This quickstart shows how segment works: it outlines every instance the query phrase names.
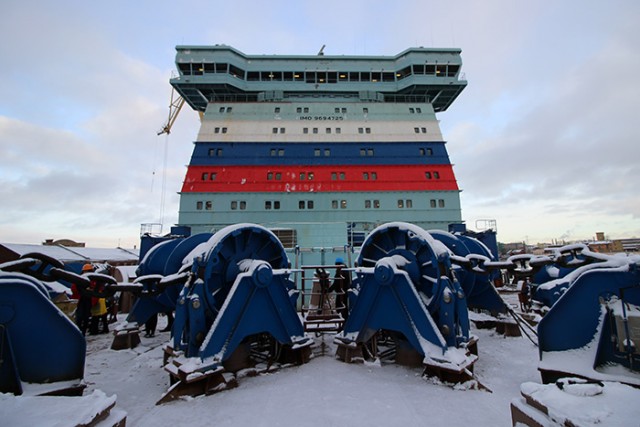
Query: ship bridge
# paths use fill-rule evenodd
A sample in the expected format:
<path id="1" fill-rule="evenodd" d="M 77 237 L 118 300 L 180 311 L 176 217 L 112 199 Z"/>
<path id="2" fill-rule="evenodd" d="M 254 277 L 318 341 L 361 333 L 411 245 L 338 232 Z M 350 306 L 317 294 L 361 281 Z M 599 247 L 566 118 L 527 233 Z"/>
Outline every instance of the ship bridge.
<path id="1" fill-rule="evenodd" d="M 357 102 L 406 102 L 431 104 L 435 112 L 445 111 L 468 84 L 461 73 L 461 50 L 453 48 L 410 48 L 394 56 L 350 56 L 310 55 L 302 56 L 280 55 L 247 55 L 229 46 L 223 45 L 208 46 L 177 46 L 176 63 L 179 75 L 171 80 L 171 84 L 194 110 L 204 112 L 209 102 L 245 102 L 290 101 L 312 99 L 319 102 L 340 99 L 352 99 Z"/>

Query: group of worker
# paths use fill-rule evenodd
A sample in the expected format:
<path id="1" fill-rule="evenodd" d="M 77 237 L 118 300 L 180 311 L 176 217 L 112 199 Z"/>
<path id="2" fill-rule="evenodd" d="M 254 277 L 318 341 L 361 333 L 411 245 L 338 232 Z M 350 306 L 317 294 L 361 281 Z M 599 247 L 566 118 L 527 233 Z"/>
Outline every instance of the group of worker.
<path id="1" fill-rule="evenodd" d="M 109 311 L 107 305 L 107 299 L 103 297 L 92 296 L 90 291 L 100 292 L 96 281 L 90 280 L 89 290 L 81 289 L 77 284 L 72 284 L 72 298 L 78 300 L 75 315 L 75 321 L 82 334 L 86 336 L 87 332 L 91 335 L 103 334 L 109 332 L 108 322 L 116 320 L 113 312 L 110 320 L 109 316 Z M 96 270 L 92 264 L 87 263 L 82 266 L 82 275 L 92 273 Z M 113 303 L 109 305 L 113 306 Z"/>

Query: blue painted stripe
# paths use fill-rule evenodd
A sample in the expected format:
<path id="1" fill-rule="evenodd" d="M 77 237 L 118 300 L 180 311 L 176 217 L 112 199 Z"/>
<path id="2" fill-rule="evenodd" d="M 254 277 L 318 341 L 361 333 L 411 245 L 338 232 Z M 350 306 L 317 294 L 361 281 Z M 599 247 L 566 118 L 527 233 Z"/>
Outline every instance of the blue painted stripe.
<path id="1" fill-rule="evenodd" d="M 191 166 L 251 165 L 346 165 L 449 165 L 450 161 L 444 142 L 439 142 L 358 142 L 346 143 L 324 142 L 287 143 L 279 142 L 196 142 L 190 162 Z"/>

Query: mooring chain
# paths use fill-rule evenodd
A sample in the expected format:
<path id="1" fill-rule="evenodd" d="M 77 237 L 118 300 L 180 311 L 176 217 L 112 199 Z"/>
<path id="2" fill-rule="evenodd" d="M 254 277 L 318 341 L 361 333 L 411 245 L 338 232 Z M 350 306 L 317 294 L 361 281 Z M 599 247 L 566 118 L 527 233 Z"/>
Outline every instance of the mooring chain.
<path id="1" fill-rule="evenodd" d="M 469 254 L 465 256 L 451 255 L 451 263 L 478 274 L 490 274 L 497 271 L 506 271 L 520 279 L 533 277 L 539 270 L 548 265 L 554 264 L 563 267 L 569 267 L 576 268 L 590 263 L 606 261 L 607 257 L 603 255 L 589 251 L 585 245 L 579 244 L 574 245 L 569 245 L 558 249 L 551 255 L 541 255 L 525 254 L 513 255 L 503 261 L 494 261 L 487 257 L 479 254 Z"/>

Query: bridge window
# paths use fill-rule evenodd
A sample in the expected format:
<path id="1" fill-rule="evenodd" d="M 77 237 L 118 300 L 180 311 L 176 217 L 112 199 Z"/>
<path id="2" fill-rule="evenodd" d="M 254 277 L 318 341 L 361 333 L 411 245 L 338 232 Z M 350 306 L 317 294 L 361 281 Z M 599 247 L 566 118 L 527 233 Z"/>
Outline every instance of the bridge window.
<path id="1" fill-rule="evenodd" d="M 436 179 L 440 179 L 440 176 L 438 171 L 434 171 L 433 174 L 434 178 Z"/>
<path id="2" fill-rule="evenodd" d="M 245 71 L 233 65 L 229 65 L 229 74 L 230 74 L 235 77 L 242 79 L 244 79 L 245 73 Z"/>
<path id="3" fill-rule="evenodd" d="M 212 202 L 213 201 L 206 201 L 205 204 L 205 210 L 211 210 L 213 209 Z"/>
<path id="4" fill-rule="evenodd" d="M 331 154 L 331 150 L 329 149 L 325 149 L 324 152 L 324 156 L 329 157 Z M 337 133 L 339 133 L 338 131 Z"/>
<path id="5" fill-rule="evenodd" d="M 344 199 L 340 201 L 340 208 L 342 209 L 346 209 L 347 207 L 347 200 L 344 200 Z"/>
<path id="6" fill-rule="evenodd" d="M 203 208 L 203 202 L 201 201 L 197 201 L 196 204 L 196 209 L 198 210 L 202 210 Z"/>
<path id="7" fill-rule="evenodd" d="M 433 177 L 432 176 L 431 172 L 425 172 L 425 177 L 428 181 L 429 180 Z"/>
<path id="8" fill-rule="evenodd" d="M 405 78 L 411 74 L 411 67 L 409 66 L 410 67 L 406 67 L 396 72 L 396 79 L 399 80 L 403 79 Z"/>
<path id="9" fill-rule="evenodd" d="M 309 128 L 303 128 L 303 132 L 304 134 L 308 134 L 309 132 Z"/>
<path id="10" fill-rule="evenodd" d="M 209 177 L 207 172 L 203 172 L 205 173 L 202 173 L 202 180 L 204 181 L 208 180 Z"/>
<path id="11" fill-rule="evenodd" d="M 439 199 L 438 201 L 438 205 L 440 208 L 444 208 L 445 206 L 445 201 L 443 199 Z"/>

